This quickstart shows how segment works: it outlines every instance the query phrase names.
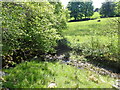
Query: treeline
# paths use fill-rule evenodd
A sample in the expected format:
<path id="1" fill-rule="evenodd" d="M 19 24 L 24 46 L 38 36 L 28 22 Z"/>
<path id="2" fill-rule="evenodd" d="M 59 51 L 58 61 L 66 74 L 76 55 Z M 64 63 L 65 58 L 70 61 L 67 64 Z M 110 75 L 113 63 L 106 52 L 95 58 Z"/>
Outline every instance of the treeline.
<path id="1" fill-rule="evenodd" d="M 120 9 L 119 11 L 120 6 L 120 2 L 118 1 L 119 2 L 107 0 L 104 2 L 102 4 L 101 8 L 96 8 L 94 11 L 94 8 L 92 0 L 87 1 L 79 0 L 76 2 L 74 0 L 70 0 L 68 3 L 67 7 L 70 12 L 70 17 L 76 19 L 74 20 L 79 20 L 89 18 L 95 13 L 93 12 L 97 12 L 96 11 L 100 13 L 101 17 L 116 17 L 120 16 Z"/>
<path id="2" fill-rule="evenodd" d="M 100 14 L 104 17 L 115 17 L 120 16 L 120 9 L 119 11 L 120 5 L 120 1 L 118 2 L 117 2 L 106 0 L 106 2 L 102 3 L 102 5 L 100 9 Z"/>
<path id="3" fill-rule="evenodd" d="M 92 4 L 92 0 L 91 2 L 86 2 L 80 1 L 74 2 L 74 0 L 72 0 L 69 2 L 68 3 L 67 7 L 70 12 L 70 17 L 72 18 L 73 16 L 75 20 L 80 20 L 78 19 L 86 18 L 92 16 L 94 12 L 93 11 L 94 8 Z"/>
<path id="4" fill-rule="evenodd" d="M 61 36 L 61 30 L 64 28 L 66 28 L 67 16 L 68 11 L 64 9 L 63 8 L 60 2 L 23 2 L 25 3 L 19 2 L 2 2 L 2 15 L 3 19 L 2 24 L 2 35 L 3 35 L 2 39 L 3 49 L 3 53 L 2 58 L 3 56 L 3 60 L 2 64 L 6 67 L 13 66 L 17 63 L 19 63 L 23 61 L 28 60 L 36 56 L 41 57 L 45 54 L 48 53 L 54 53 L 55 51 L 55 47 L 57 46 L 57 42 L 64 37 Z"/>

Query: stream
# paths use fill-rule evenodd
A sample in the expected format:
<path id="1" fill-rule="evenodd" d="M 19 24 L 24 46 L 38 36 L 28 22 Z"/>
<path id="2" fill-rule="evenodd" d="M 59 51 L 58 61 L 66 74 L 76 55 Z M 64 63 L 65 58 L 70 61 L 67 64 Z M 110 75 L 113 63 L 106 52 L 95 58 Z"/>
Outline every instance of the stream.
<path id="1" fill-rule="evenodd" d="M 87 69 L 96 73 L 103 75 L 108 75 L 113 78 L 118 79 L 120 79 L 120 72 L 118 68 L 118 70 L 112 67 L 101 65 L 102 63 L 95 61 L 97 62 L 91 61 L 84 61 L 80 60 L 82 61 L 78 60 L 80 61 L 76 60 L 72 60 L 70 57 L 70 53 L 69 55 L 70 51 L 71 50 L 64 50 L 66 49 L 59 51 L 60 52 L 55 55 L 56 56 L 48 55 L 46 56 L 46 60 L 50 61 L 53 60 L 57 60 L 62 62 L 60 63 L 62 63 L 73 66 L 77 67 L 79 69 Z"/>

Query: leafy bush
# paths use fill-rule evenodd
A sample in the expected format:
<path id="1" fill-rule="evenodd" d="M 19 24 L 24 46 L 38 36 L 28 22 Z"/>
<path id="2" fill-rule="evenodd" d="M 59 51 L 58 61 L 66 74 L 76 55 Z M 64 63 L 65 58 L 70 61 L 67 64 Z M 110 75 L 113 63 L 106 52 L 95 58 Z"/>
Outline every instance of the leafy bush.
<path id="1" fill-rule="evenodd" d="M 66 27 L 66 18 L 64 17 L 66 13 L 64 12 L 66 11 L 61 8 L 61 12 L 57 13 L 55 13 L 56 7 L 53 5 L 47 2 L 23 2 L 25 3 L 17 2 L 3 2 L 2 7 L 3 23 L 2 21 L 3 39 L 3 55 L 7 55 L 12 53 L 13 50 L 23 50 L 24 53 L 26 49 L 30 50 L 31 52 L 40 51 L 38 52 L 46 53 L 51 52 L 49 53 L 55 52 L 55 50 L 54 48 L 57 44 L 57 42 L 55 42 L 61 38 L 60 31 L 62 29 Z M 61 15 L 61 19 L 60 17 Z M 36 52 L 35 54 L 37 54 Z"/>

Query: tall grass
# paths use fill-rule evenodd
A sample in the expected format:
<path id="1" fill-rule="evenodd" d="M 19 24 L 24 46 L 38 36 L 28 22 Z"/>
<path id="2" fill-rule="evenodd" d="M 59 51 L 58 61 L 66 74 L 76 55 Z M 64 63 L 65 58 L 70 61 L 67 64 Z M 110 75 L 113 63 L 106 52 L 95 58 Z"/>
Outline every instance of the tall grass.
<path id="1" fill-rule="evenodd" d="M 30 62 L 22 63 L 18 65 L 14 68 L 3 70 L 4 71 L 8 73 L 8 75 L 3 77 L 6 81 L 7 82 L 3 82 L 3 86 L 6 88 L 47 88 L 50 83 L 53 82 L 57 84 L 56 88 L 90 88 L 109 88 L 113 87 L 111 86 L 114 82 L 114 79 L 110 78 L 109 76 L 105 76 L 99 75 L 90 71 L 83 69 L 77 69 L 76 67 L 68 66 L 70 65 L 61 64 L 58 62 L 44 62 L 32 61 Z M 94 76 L 95 79 L 99 81 L 97 82 L 90 78 L 91 75 Z"/>

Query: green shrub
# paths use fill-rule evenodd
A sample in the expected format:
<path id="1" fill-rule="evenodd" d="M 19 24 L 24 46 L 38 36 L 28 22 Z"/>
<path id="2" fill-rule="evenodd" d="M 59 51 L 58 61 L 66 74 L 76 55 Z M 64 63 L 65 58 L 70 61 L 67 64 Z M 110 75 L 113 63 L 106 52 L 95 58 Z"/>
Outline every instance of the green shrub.
<path id="1" fill-rule="evenodd" d="M 60 31 L 61 30 L 66 27 L 66 19 L 64 16 L 66 15 L 66 11 L 61 8 L 61 12 L 57 13 L 55 13 L 56 9 L 56 6 L 55 8 L 53 3 L 53 5 L 47 2 L 23 2 L 25 3 L 17 2 L 3 2 L 2 5 L 2 10 L 3 20 L 2 24 L 3 36 L 3 55 L 7 55 L 12 53 L 13 50 L 23 50 L 24 53 L 26 49 L 30 50 L 32 52 L 39 51 L 45 53 L 51 52 L 49 53 L 55 52 L 55 50 L 54 48 L 57 44 L 57 42 L 55 42 L 61 38 Z"/>

